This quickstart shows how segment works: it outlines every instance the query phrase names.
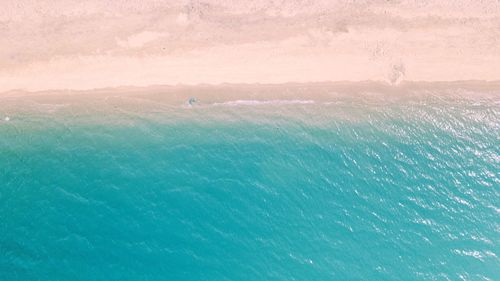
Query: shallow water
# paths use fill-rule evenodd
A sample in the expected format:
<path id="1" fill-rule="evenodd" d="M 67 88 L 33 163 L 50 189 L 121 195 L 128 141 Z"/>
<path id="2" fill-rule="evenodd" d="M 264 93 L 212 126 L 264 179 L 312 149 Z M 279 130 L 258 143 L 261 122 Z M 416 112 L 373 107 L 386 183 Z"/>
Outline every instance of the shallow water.
<path id="1" fill-rule="evenodd" d="M 477 97 L 426 95 L 391 100 L 384 96 L 367 95 L 360 97 L 340 97 L 326 102 L 237 100 L 221 103 L 168 106 L 121 106 L 81 110 L 72 106 L 11 114 L 9 121 L 0 121 L 0 270 L 2 280 L 460 280 L 496 280 L 500 275 L 500 176 L 500 100 L 498 96 Z"/>

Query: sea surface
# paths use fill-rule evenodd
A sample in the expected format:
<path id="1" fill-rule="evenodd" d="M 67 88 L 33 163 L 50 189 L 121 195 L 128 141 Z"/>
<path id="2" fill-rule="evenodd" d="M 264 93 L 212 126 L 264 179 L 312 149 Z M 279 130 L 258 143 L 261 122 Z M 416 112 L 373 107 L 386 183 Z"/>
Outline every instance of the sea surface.
<path id="1" fill-rule="evenodd" d="M 500 95 L 446 94 L 426 92 L 398 98 L 382 94 L 342 95 L 328 100 L 292 99 L 286 100 L 240 99 L 206 104 L 202 98 L 175 105 L 156 104 L 152 101 L 86 106 L 31 103 L 16 111 L 11 108 L 0 113 L 0 219 L 0 280 L 197 280 L 500 280 Z"/>

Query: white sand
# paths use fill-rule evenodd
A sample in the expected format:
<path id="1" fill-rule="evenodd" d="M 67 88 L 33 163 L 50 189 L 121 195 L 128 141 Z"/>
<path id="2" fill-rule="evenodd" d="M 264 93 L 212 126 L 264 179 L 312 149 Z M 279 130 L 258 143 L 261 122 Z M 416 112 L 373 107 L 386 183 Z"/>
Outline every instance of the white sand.
<path id="1" fill-rule="evenodd" d="M 165 84 L 274 83 L 327 81 L 357 81 L 372 80 L 396 83 L 402 80 L 417 81 L 500 80 L 500 0 L 471 1 L 407 1 L 259 0 L 152 1 L 94 0 L 85 1 L 69 0 L 52 1 L 44 0 L 3 0 L 0 9 L 0 92 L 16 89 L 39 91 L 50 89 L 71 89 L 78 90 L 108 87 L 161 85 Z"/>

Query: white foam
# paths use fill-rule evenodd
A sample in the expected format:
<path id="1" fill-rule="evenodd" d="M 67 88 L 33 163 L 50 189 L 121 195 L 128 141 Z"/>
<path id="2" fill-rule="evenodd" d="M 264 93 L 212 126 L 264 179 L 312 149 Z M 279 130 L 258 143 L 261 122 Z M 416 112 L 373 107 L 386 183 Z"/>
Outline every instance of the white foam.
<path id="1" fill-rule="evenodd" d="M 313 104 L 316 102 L 313 100 L 233 100 L 235 101 L 230 101 L 219 103 L 215 103 L 212 105 L 217 106 L 248 106 L 269 105 L 280 105 L 301 104 Z"/>
<path id="2" fill-rule="evenodd" d="M 8 122 L 9 120 L 10 122 L 10 117 L 6 116 L 4 119 L 4 121 Z"/>

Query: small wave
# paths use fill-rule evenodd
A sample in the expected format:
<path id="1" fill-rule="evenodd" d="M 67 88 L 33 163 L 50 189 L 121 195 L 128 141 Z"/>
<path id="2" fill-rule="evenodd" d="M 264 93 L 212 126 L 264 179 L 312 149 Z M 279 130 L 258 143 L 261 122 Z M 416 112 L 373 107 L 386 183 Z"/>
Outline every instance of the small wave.
<path id="1" fill-rule="evenodd" d="M 313 104 L 316 102 L 313 100 L 233 100 L 235 101 L 230 101 L 219 103 L 214 103 L 211 105 L 218 106 L 247 106 L 268 105 L 280 105 L 301 104 Z"/>

